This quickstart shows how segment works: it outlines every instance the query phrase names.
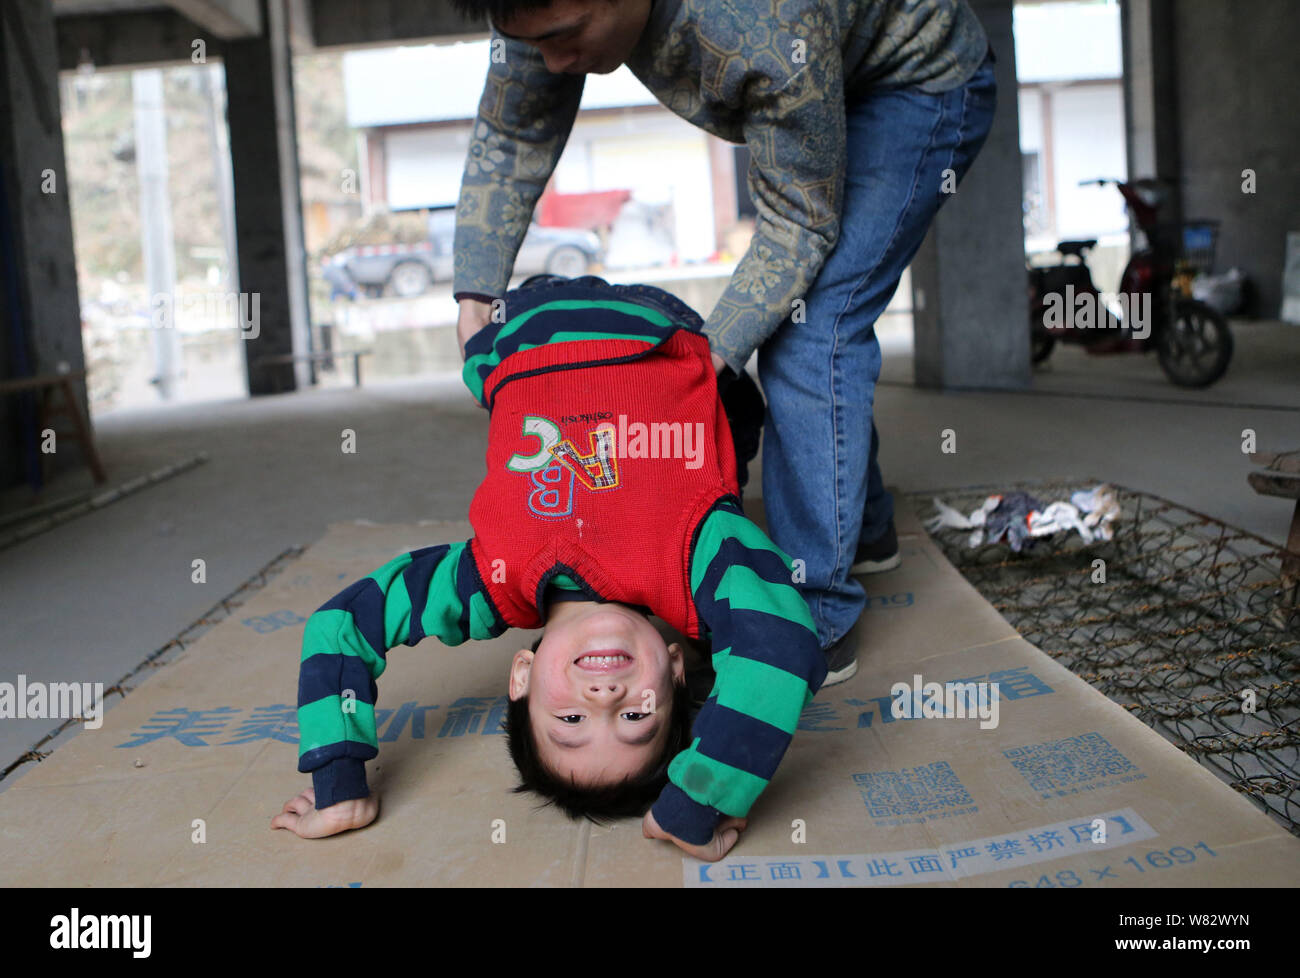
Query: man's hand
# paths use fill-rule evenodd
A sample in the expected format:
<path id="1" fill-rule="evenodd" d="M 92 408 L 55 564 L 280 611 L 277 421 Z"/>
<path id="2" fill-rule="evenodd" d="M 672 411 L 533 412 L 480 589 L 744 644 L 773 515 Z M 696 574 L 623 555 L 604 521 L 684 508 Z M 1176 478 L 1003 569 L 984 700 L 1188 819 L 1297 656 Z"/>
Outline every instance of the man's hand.
<path id="1" fill-rule="evenodd" d="M 491 320 L 492 304 L 469 298 L 459 300 L 459 312 L 457 328 L 458 339 L 462 360 L 465 360 L 465 347 L 469 339 Z"/>
<path id="2" fill-rule="evenodd" d="M 286 802 L 282 812 L 271 819 L 271 829 L 286 828 L 303 838 L 319 838 L 366 826 L 376 819 L 379 809 L 378 797 L 373 791 L 368 797 L 341 801 L 320 810 L 315 808 L 314 788 L 309 787 L 296 797 Z"/>
<path id="3" fill-rule="evenodd" d="M 741 832 L 747 827 L 747 818 L 731 817 L 723 819 L 715 828 L 713 838 L 705 845 L 693 845 L 685 842 L 668 833 L 658 825 L 652 813 L 648 811 L 643 818 L 643 836 L 648 839 L 660 839 L 672 842 L 688 854 L 703 861 L 715 862 L 723 858 L 737 842 Z"/>
<path id="4" fill-rule="evenodd" d="M 711 352 L 712 363 L 715 371 L 715 375 L 719 374 L 727 365 L 724 359 L 719 356 L 716 352 Z"/>

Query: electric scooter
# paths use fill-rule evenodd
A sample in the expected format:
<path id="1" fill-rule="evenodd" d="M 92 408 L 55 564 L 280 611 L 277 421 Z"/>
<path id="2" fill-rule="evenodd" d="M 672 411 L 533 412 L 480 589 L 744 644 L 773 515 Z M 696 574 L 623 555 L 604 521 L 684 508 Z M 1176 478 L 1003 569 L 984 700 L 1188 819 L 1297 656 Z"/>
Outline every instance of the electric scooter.
<path id="1" fill-rule="evenodd" d="M 1112 179 L 1095 179 L 1079 185 L 1116 185 L 1145 242 L 1130 258 L 1123 272 L 1115 305 L 1108 304 L 1094 284 L 1085 259 L 1097 239 L 1059 241 L 1057 248 L 1063 259 L 1058 265 L 1028 269 L 1032 360 L 1036 365 L 1048 359 L 1057 341 L 1082 345 L 1091 353 L 1156 352 L 1161 367 L 1172 382 L 1184 387 L 1205 387 L 1219 379 L 1227 369 L 1234 347 L 1226 319 L 1216 309 L 1191 297 L 1191 279 L 1198 273 L 1212 270 L 1218 222 L 1197 221 L 1165 226 L 1155 220 L 1167 194 L 1161 181 L 1145 179 L 1128 182 Z"/>

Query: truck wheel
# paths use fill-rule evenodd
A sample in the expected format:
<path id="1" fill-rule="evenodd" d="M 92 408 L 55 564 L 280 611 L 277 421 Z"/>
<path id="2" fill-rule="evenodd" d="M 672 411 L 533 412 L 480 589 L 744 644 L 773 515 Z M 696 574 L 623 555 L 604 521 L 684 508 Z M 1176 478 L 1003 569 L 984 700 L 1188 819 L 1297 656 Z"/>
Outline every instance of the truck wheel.
<path id="1" fill-rule="evenodd" d="M 551 274 L 569 278 L 578 277 L 586 273 L 588 266 L 588 255 L 581 249 L 574 246 L 560 246 L 552 251 L 547 260 L 546 271 Z"/>
<path id="2" fill-rule="evenodd" d="M 420 295 L 427 291 L 432 281 L 432 276 L 428 267 L 421 262 L 413 261 L 403 261 L 394 267 L 389 277 L 389 286 L 393 294 L 400 297 L 411 297 Z"/>

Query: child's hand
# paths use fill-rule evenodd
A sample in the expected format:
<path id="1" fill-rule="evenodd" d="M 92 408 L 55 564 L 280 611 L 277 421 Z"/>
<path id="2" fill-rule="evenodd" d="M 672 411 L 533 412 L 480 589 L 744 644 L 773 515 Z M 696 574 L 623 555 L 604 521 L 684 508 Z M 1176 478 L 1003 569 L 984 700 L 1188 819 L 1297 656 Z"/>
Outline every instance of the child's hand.
<path id="1" fill-rule="evenodd" d="M 747 827 L 747 818 L 731 817 L 725 818 L 716 826 L 712 839 L 704 845 L 692 845 L 671 835 L 658 825 L 651 812 L 646 812 L 643 821 L 643 837 L 650 839 L 660 839 L 672 842 L 688 854 L 703 861 L 714 862 L 723 858 L 737 842 L 741 832 Z"/>
<path id="2" fill-rule="evenodd" d="M 711 356 L 713 367 L 715 371 L 715 375 L 720 373 L 727 365 L 724 359 L 719 356 L 716 352 L 711 352 Z"/>
<path id="3" fill-rule="evenodd" d="M 319 838 L 366 826 L 376 819 L 379 809 L 378 796 L 373 792 L 367 797 L 342 801 L 322 809 L 316 810 L 314 788 L 309 787 L 296 797 L 286 802 L 282 811 L 271 820 L 271 828 L 287 828 L 303 838 Z"/>

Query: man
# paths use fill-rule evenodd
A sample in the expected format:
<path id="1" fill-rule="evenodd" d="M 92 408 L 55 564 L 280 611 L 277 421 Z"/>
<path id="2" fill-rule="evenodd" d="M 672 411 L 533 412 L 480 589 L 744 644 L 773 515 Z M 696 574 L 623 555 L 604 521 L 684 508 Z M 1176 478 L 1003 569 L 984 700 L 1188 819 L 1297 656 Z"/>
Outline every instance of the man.
<path id="1" fill-rule="evenodd" d="M 749 189 L 758 213 L 754 238 L 705 324 L 715 370 L 739 373 L 757 349 L 759 378 L 768 401 L 762 487 L 770 534 L 806 570 L 801 589 L 812 610 L 829 671 L 824 686 L 844 681 L 856 672 L 856 654 L 845 639 L 865 606 L 865 591 L 852 576 L 898 565 L 892 498 L 883 488 L 872 407 L 881 358 L 874 328 L 941 203 L 952 194 L 988 135 L 996 101 L 991 49 L 966 0 L 489 0 L 451 0 L 461 14 L 490 18 L 494 53 L 471 138 L 457 210 L 454 286 L 461 344 L 489 319 L 492 300 L 503 295 L 530 216 L 567 142 L 587 72 L 608 73 L 624 63 L 670 110 L 708 132 L 750 148 Z"/>

